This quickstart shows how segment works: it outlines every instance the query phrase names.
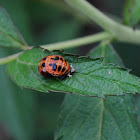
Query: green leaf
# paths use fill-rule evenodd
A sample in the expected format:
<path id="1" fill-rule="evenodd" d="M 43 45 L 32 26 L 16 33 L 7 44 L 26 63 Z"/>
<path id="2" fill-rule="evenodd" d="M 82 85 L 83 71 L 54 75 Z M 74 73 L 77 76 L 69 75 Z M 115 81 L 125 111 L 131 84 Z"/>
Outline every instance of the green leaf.
<path id="1" fill-rule="evenodd" d="M 129 140 L 127 139 L 134 140 L 138 140 L 140 137 L 138 126 L 136 123 L 136 119 L 132 97 L 127 95 L 124 97 L 107 97 L 106 100 L 90 97 L 84 97 L 76 95 L 66 95 L 62 108 L 58 121 L 58 126 L 57 130 L 55 134 L 55 140 L 92 140 L 90 139 L 97 140 Z"/>
<path id="2" fill-rule="evenodd" d="M 43 51 L 42 49 L 38 48 L 34 48 L 34 49 L 26 51 L 21 55 L 17 59 L 17 60 L 12 62 L 8 64 L 7 70 L 10 76 L 19 86 L 29 88 L 43 92 L 54 91 L 59 91 L 73 93 L 78 93 L 84 95 L 93 96 L 104 97 L 104 95 L 121 95 L 124 93 L 129 93 L 140 92 L 140 87 L 139 80 L 136 76 L 130 75 L 126 69 L 110 64 L 101 63 L 102 59 L 103 58 L 92 59 L 94 58 L 84 57 L 77 57 L 76 55 L 64 54 L 63 52 L 59 51 L 50 52 L 48 51 Z M 39 75 L 38 70 L 38 66 L 40 59 L 48 55 L 60 55 L 64 57 L 70 64 L 74 66 L 75 70 L 75 73 L 74 73 L 72 78 L 68 78 L 64 79 L 64 80 L 52 77 L 48 78 L 45 78 Z"/>
<path id="3" fill-rule="evenodd" d="M 33 37 L 32 33 L 33 29 L 31 28 L 32 26 L 30 21 L 33 19 L 29 18 L 32 16 L 29 14 L 29 10 L 27 10 L 29 5 L 29 3 L 27 3 L 23 0 L 12 0 L 12 4 L 10 1 L 11 0 L 3 0 L 5 1 L 0 1 L 0 5 L 6 9 L 7 13 L 11 14 L 10 15 L 10 19 L 11 18 L 15 26 L 22 35 L 24 39 L 24 41 L 25 39 L 28 45 L 32 45 L 34 43 L 35 45 L 35 39 L 33 42 Z M 34 20 L 33 22 L 33 26 L 35 24 Z M 32 4 L 32 7 L 33 7 L 34 4 Z M 33 9 L 33 8 L 29 8 L 32 9 Z"/>
<path id="4" fill-rule="evenodd" d="M 125 2 L 124 13 L 124 24 L 133 26 L 133 25 L 137 24 L 140 20 L 140 13 L 139 15 L 140 11 L 140 1 L 138 0 L 128 0 Z"/>
<path id="5" fill-rule="evenodd" d="M 14 26 L 9 16 L 5 10 L 1 7 L 0 8 L 0 47 L 5 47 L 16 48 L 20 48 L 25 49 L 26 47 L 26 45 L 23 39 L 20 34 L 19 34 L 17 30 Z"/>
<path id="6" fill-rule="evenodd" d="M 140 134 L 138 128 L 138 126 L 136 120 L 135 110 L 133 102 L 133 96 L 131 95 L 111 97 L 107 97 L 105 100 L 101 98 L 85 97 L 77 95 L 71 95 L 67 94 L 62 105 L 61 112 L 58 119 L 58 125 L 55 135 L 55 140 L 110 140 L 126 140 L 130 139 L 133 140 L 137 140 L 140 138 Z M 111 45 L 107 44 L 101 44 L 95 49 L 90 52 L 90 56 L 96 57 L 95 56 L 101 57 L 104 53 L 106 63 L 107 62 L 110 62 L 117 63 L 121 65 L 122 63 L 116 52 L 114 50 Z"/>
<path id="7" fill-rule="evenodd" d="M 104 58 L 104 63 L 114 63 L 119 65 L 123 67 L 123 65 L 122 61 L 119 56 L 111 45 L 112 44 L 106 44 L 108 43 L 104 42 L 102 43 L 97 47 L 96 48 L 91 50 L 88 54 L 90 56 L 97 58 L 97 57 L 104 56 L 105 60 Z"/>

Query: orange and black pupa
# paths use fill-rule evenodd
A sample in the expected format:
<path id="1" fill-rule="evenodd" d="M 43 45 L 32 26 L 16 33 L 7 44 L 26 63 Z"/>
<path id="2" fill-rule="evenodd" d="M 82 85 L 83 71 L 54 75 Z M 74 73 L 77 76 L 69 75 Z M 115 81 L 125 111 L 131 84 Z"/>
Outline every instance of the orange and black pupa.
<path id="1" fill-rule="evenodd" d="M 73 66 L 71 65 L 66 61 L 65 60 L 62 56 L 58 55 L 48 55 L 50 56 L 46 56 L 41 59 L 38 66 L 38 70 L 40 74 L 41 75 L 47 77 L 47 75 L 51 75 L 57 77 L 63 77 L 65 76 L 72 77 L 72 74 L 75 70 Z"/>

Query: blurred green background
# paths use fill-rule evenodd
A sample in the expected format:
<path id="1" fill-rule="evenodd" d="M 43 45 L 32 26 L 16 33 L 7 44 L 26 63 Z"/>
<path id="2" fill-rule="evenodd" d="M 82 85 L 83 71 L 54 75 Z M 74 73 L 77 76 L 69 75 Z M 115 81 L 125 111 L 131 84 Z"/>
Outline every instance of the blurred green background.
<path id="1" fill-rule="evenodd" d="M 60 107 L 63 100 L 65 94 L 56 93 L 52 93 L 48 94 L 38 92 L 27 89 L 22 89 L 16 86 L 6 74 L 5 66 L 0 66 L 0 140 L 52 140 L 55 132 L 57 117 L 60 111 Z M 90 22 L 87 18 L 82 15 L 78 13 L 66 4 L 61 0 L 0 0 L 0 6 L 4 7 L 8 12 L 12 20 L 28 44 L 33 46 L 68 40 L 102 31 L 98 26 Z M 140 51 L 140 47 L 133 44 L 117 43 L 113 43 L 114 47 L 120 55 L 126 67 L 132 69 L 132 73 L 140 77 L 140 57 L 139 53 Z M 124 5 L 124 2 L 121 0 L 114 1 L 110 0 L 88 0 L 93 4 L 102 11 L 109 15 L 114 17 L 122 21 L 123 17 L 122 13 Z M 98 44 L 91 44 L 93 45 L 82 46 L 77 49 L 70 49 L 66 50 L 67 52 L 76 53 L 83 55 L 86 55 L 89 50 Z M 8 49 L 0 48 L 0 58 L 17 52 L 17 50 Z M 135 100 L 137 113 L 140 114 L 140 96 L 136 96 Z M 138 115 L 139 122 L 140 124 L 140 118 Z"/>

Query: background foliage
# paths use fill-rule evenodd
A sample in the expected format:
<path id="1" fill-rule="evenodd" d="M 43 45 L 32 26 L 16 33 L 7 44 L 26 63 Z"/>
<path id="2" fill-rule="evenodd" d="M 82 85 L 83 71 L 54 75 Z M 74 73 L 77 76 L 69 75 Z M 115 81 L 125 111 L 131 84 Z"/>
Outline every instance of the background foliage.
<path id="1" fill-rule="evenodd" d="M 58 115 L 60 111 L 60 106 L 63 100 L 64 95 L 57 93 L 50 94 L 46 94 L 25 89 L 21 89 L 18 87 L 10 80 L 5 71 L 5 66 L 0 66 L 0 132 L 0 136 L 3 139 L 15 139 L 19 140 L 42 139 L 46 139 L 50 140 L 53 139 L 54 132 L 56 128 L 56 122 Z M 29 45 L 45 44 L 55 42 L 71 39 L 81 36 L 92 34 L 101 30 L 95 25 L 91 24 L 89 20 L 82 16 L 78 14 L 60 0 L 56 1 L 54 0 L 12 0 L 12 4 L 10 0 L 1 0 L 0 5 L 6 9 L 10 15 L 12 20 Z M 122 58 L 124 63 L 127 68 L 131 68 L 133 69 L 132 73 L 140 77 L 140 64 L 139 66 L 140 54 L 139 56 L 140 48 L 136 45 L 132 44 L 120 43 L 113 43 L 113 45 Z M 105 1 L 101 0 L 94 0 L 96 1 L 91 1 L 96 7 L 105 12 L 113 15 L 119 17 L 121 20 L 129 8 L 129 2 L 125 8 L 124 4 L 121 0 L 115 1 L 109 0 Z M 85 46 L 79 49 L 71 49 L 65 50 L 68 52 L 78 53 L 84 55 L 92 48 L 97 44 Z M 0 48 L 0 58 L 17 52 L 17 50 L 7 49 Z M 135 96 L 135 101 L 139 122 L 140 124 L 140 96 Z M 138 19 L 135 18 L 134 22 L 129 22 L 131 15 L 126 14 L 128 17 L 124 21 L 125 24 L 130 25 L 135 25 L 139 26 Z M 137 9 L 131 14 L 137 13 Z M 123 14 L 123 9 L 126 11 Z"/>

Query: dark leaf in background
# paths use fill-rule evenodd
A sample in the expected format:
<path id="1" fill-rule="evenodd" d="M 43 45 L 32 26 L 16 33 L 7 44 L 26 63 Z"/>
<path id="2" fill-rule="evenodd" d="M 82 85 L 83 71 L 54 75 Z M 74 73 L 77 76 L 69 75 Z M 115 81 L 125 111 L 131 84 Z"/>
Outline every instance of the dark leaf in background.
<path id="1" fill-rule="evenodd" d="M 117 54 L 115 50 L 112 46 L 111 44 L 107 44 L 107 42 L 104 42 L 102 43 L 94 49 L 93 49 L 87 54 L 90 56 L 96 58 L 102 56 L 104 56 L 105 60 L 104 58 L 104 63 L 112 63 L 120 65 L 118 66 L 123 66 L 122 60 L 121 59 L 118 54 Z"/>
<path id="2" fill-rule="evenodd" d="M 127 25 L 133 26 L 137 24 L 140 20 L 140 13 L 139 15 L 140 11 L 140 1 L 138 0 L 126 0 L 124 8 L 124 23 Z"/>
<path id="3" fill-rule="evenodd" d="M 4 10 L 1 6 L 0 9 L 0 18 L 1 16 L 0 21 L 0 46 L 3 47 L 21 48 L 25 48 L 26 46 L 22 38 L 19 33 L 18 33 L 11 20 L 10 19 L 10 18 L 5 10 L 5 8 Z"/>
<path id="4" fill-rule="evenodd" d="M 11 0 L 0 0 L 0 6 L 2 6 L 8 13 L 14 24 L 22 35 L 25 40 L 29 46 L 30 45 L 33 44 L 32 28 L 31 24 L 31 20 L 29 16 L 29 13 L 27 9 L 28 5 L 28 3 L 26 3 L 26 0 L 12 0 L 12 3 Z M 32 6 L 33 8 L 33 3 Z"/>
<path id="5" fill-rule="evenodd" d="M 79 140 L 77 139 L 84 140 L 89 139 L 99 140 L 103 139 L 104 140 L 127 140 L 129 139 L 134 140 L 138 140 L 140 136 L 136 119 L 135 111 L 133 101 L 133 96 L 131 95 L 111 97 L 107 97 L 105 100 L 100 98 L 90 97 L 84 97 L 77 95 L 71 95 L 67 94 L 62 105 L 61 112 L 59 116 L 58 123 L 58 127 L 55 136 L 55 140 Z M 99 57 L 103 55 L 104 53 L 105 58 L 105 62 L 109 62 L 117 63 L 122 66 L 122 62 L 121 62 L 119 57 L 110 44 L 102 44 L 97 47 L 97 48 L 90 52 L 90 56 L 95 57 Z"/>
<path id="6" fill-rule="evenodd" d="M 35 103 L 33 93 L 33 91 L 25 89 L 23 90 L 17 87 L 8 77 L 5 71 L 5 66 L 1 66 L 0 69 L 0 111 L 0 124 L 3 124 L 13 138 L 23 140 L 30 140 L 33 138 L 34 126 L 33 128 L 34 118 L 34 113 Z M 6 50 L 2 49 L 1 48 L 0 54 L 1 56 L 5 54 Z"/>
<path id="7" fill-rule="evenodd" d="M 48 140 L 53 139 L 54 132 L 56 127 L 57 118 L 60 111 L 60 106 L 63 100 L 64 94 L 53 93 L 47 94 L 42 93 L 38 93 L 36 107 L 37 105 L 36 112 L 36 116 L 34 116 L 35 120 L 35 138 L 37 140 L 43 140 L 47 139 Z"/>

